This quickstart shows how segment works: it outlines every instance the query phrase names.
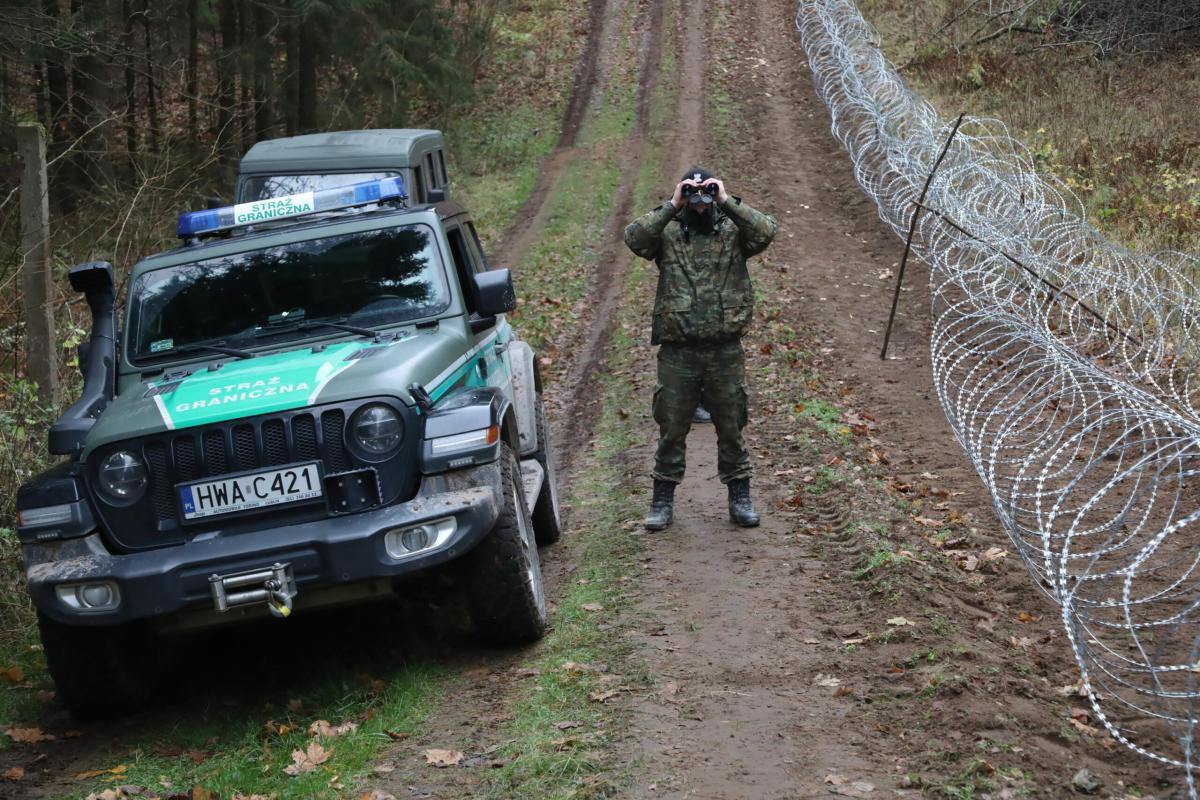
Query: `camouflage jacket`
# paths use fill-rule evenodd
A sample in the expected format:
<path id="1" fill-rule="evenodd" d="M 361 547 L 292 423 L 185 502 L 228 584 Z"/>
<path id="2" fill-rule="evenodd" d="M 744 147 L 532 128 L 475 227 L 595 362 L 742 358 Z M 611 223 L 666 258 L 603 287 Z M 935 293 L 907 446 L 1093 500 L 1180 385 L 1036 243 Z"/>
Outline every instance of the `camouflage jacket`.
<path id="1" fill-rule="evenodd" d="M 652 343 L 692 344 L 729 341 L 740 338 L 749 327 L 752 317 L 754 294 L 745 260 L 767 249 L 778 229 L 774 218 L 750 207 L 739 198 L 730 196 L 718 214 L 711 234 L 688 231 L 682 222 L 682 211 L 678 211 L 668 202 L 634 221 L 625 230 L 624 241 L 636 255 L 657 262 L 659 277 L 653 314 Z"/>

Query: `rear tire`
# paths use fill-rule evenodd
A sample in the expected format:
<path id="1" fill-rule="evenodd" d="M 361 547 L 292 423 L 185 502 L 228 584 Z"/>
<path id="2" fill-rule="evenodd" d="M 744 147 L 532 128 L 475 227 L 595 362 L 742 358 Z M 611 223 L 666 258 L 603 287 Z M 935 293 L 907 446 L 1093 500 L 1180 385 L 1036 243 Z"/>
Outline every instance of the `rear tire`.
<path id="1" fill-rule="evenodd" d="M 506 443 L 502 443 L 500 457 L 504 503 L 493 529 L 468 556 L 466 592 L 469 612 L 478 636 L 491 644 L 503 646 L 528 643 L 541 639 L 546 630 L 547 610 L 536 540 L 525 499 L 519 466 L 515 454 Z"/>
<path id="2" fill-rule="evenodd" d="M 539 393 L 536 400 L 535 413 L 539 449 L 532 455 L 543 468 L 543 484 L 531 516 L 538 546 L 545 546 L 557 542 L 561 536 L 561 519 L 557 483 L 554 464 L 552 459 L 549 432 L 542 399 Z"/>
<path id="3" fill-rule="evenodd" d="M 149 629 L 136 624 L 90 627 L 64 625 L 38 612 L 38 622 L 48 668 L 60 698 L 75 717 L 82 719 L 105 719 L 129 714 L 146 705 L 159 688 L 164 674 L 165 657 L 157 636 Z"/>

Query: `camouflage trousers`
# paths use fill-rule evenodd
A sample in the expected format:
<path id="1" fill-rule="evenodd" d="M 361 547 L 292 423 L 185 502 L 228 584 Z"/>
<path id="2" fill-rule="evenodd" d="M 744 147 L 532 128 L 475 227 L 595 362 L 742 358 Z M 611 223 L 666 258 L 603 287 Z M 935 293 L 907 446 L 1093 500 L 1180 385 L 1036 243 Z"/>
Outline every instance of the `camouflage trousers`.
<path id="1" fill-rule="evenodd" d="M 711 415 L 718 438 L 718 474 L 723 483 L 751 477 L 750 457 L 741 431 L 747 423 L 747 396 L 744 353 L 739 339 L 727 343 L 693 345 L 663 344 L 658 352 L 657 383 L 653 400 L 653 415 L 660 431 L 653 478 L 678 483 L 684 478 L 686 459 L 686 440 L 697 404 L 701 402 Z"/>

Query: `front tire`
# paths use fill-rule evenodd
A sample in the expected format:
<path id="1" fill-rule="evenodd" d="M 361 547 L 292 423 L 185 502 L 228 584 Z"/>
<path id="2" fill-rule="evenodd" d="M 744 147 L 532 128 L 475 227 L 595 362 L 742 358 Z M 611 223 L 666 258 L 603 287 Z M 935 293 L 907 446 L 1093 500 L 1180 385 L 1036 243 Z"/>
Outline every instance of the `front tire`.
<path id="1" fill-rule="evenodd" d="M 489 643 L 503 646 L 529 643 L 541 639 L 546 631 L 547 608 L 535 534 L 525 500 L 518 461 L 514 453 L 506 443 L 502 443 L 500 456 L 504 502 L 494 528 L 469 556 L 466 592 L 469 612 L 478 636 Z"/>
<path id="2" fill-rule="evenodd" d="M 531 516 L 538 546 L 545 546 L 557 542 L 561 536 L 561 519 L 557 483 L 549 436 L 549 427 L 546 419 L 542 397 L 538 394 L 535 407 L 536 427 L 539 449 L 533 455 L 543 469 L 543 484 Z"/>
<path id="3" fill-rule="evenodd" d="M 82 719 L 104 719 L 129 714 L 146 705 L 159 688 L 164 674 L 164 653 L 155 634 L 142 626 L 133 624 L 91 627 L 64 625 L 38 612 L 38 623 L 48 668 L 60 698 L 75 717 Z"/>

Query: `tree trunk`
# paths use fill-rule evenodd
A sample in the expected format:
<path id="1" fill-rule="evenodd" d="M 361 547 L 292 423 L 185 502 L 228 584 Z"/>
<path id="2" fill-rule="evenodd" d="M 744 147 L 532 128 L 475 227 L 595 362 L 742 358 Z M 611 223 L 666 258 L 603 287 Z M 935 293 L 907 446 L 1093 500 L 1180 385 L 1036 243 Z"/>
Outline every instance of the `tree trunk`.
<path id="1" fill-rule="evenodd" d="M 35 60 L 32 66 L 32 78 L 35 89 L 36 115 L 38 122 L 48 129 L 50 125 L 44 66 L 41 61 Z M 11 108 L 11 104 L 6 81 L 5 96 L 0 99 L 0 107 Z"/>
<path id="2" fill-rule="evenodd" d="M 134 31 L 135 21 L 131 0 L 121 0 L 121 10 L 123 25 L 123 31 L 121 40 L 122 58 L 124 65 L 125 115 L 127 157 L 131 181 L 136 180 L 136 171 L 135 158 L 138 148 L 137 91 L 137 84 L 134 60 Z"/>
<path id="3" fill-rule="evenodd" d="M 46 75 L 50 140 L 49 155 L 52 160 L 63 152 L 67 145 L 71 116 L 68 76 L 63 54 L 56 48 L 48 47 L 45 71 Z M 56 22 L 61 18 L 61 8 L 58 0 L 44 0 L 43 11 Z"/>
<path id="4" fill-rule="evenodd" d="M 188 53 L 186 67 L 186 89 L 188 108 L 189 130 L 194 143 L 199 140 L 198 97 L 199 88 L 198 79 L 199 44 L 199 0 L 188 0 Z"/>
<path id="5" fill-rule="evenodd" d="M 293 2 L 289 8 L 289 15 L 286 28 L 286 60 L 285 93 L 286 130 L 288 136 L 296 135 L 299 131 L 299 86 L 300 36 L 301 24 L 298 18 L 298 13 Z"/>
<path id="6" fill-rule="evenodd" d="M 94 34 L 93 40 L 87 43 L 85 51 L 76 59 L 71 71 L 72 132 L 79 145 L 74 154 L 77 176 L 82 179 L 75 189 L 86 192 L 92 187 L 110 184 L 112 180 L 111 162 L 109 157 L 112 122 L 110 115 L 110 61 L 107 36 L 111 22 L 106 0 L 72 0 L 72 11 Z"/>
<path id="7" fill-rule="evenodd" d="M 219 16 L 218 20 L 221 39 L 221 46 L 217 61 L 217 102 L 218 108 L 217 131 L 217 148 L 222 164 L 223 172 L 230 173 L 235 155 L 234 143 L 236 139 L 235 119 L 237 51 L 237 11 L 236 0 L 221 0 L 219 6 Z"/>
<path id="8" fill-rule="evenodd" d="M 253 4 L 255 47 L 254 54 L 255 104 L 255 141 L 270 138 L 273 125 L 274 79 L 272 63 L 273 46 L 271 37 L 276 20 L 270 10 L 260 3 Z"/>
<path id="9" fill-rule="evenodd" d="M 143 0 L 141 17 L 143 25 L 144 40 L 143 45 L 144 67 L 147 88 L 146 93 L 147 110 L 149 119 L 150 150 L 156 151 L 160 148 L 161 124 L 158 113 L 158 104 L 156 78 L 157 59 L 153 57 L 152 36 L 152 27 L 150 5 L 150 0 Z"/>
<path id="10" fill-rule="evenodd" d="M 254 82 L 254 44 L 251 37 L 250 4 L 245 0 L 238 0 L 238 57 L 240 77 L 240 105 L 238 113 L 240 120 L 240 152 L 244 153 L 253 143 L 254 120 L 255 121 L 253 92 Z"/>
<path id="11" fill-rule="evenodd" d="M 299 61 L 298 127 L 301 133 L 309 133 L 317 130 L 317 47 L 315 22 L 310 18 L 302 22 Z"/>

